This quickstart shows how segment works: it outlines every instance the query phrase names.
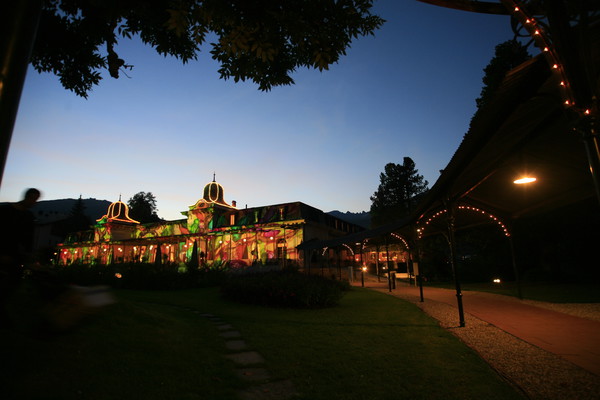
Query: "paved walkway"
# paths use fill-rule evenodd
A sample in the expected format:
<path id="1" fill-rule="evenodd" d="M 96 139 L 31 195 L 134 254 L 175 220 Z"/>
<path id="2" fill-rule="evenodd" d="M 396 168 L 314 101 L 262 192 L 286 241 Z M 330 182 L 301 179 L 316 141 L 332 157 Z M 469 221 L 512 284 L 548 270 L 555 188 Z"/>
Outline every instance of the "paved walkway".
<path id="1" fill-rule="evenodd" d="M 600 322 L 570 315 L 526 304 L 515 298 L 487 293 L 468 291 L 463 291 L 463 308 L 465 312 L 533 345 L 555 354 L 587 370 L 600 377 Z M 420 299 L 419 288 L 399 282 L 390 294 L 387 281 L 383 279 L 378 283 L 377 278 L 369 276 L 365 278 L 365 287 L 400 297 L 410 296 L 416 299 Z M 442 302 L 457 307 L 456 291 L 452 290 L 428 287 L 423 287 L 424 302 L 433 301 Z M 361 280 L 357 279 L 353 284 L 361 287 Z M 459 318 L 457 309 L 456 318 L 457 327 L 459 324 Z"/>

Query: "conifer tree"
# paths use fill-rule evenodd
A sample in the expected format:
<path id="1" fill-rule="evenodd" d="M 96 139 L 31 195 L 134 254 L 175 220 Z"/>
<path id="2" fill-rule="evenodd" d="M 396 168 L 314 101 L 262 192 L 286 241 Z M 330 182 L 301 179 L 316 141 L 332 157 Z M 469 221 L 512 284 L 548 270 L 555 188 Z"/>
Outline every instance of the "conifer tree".
<path id="1" fill-rule="evenodd" d="M 404 157 L 403 164 L 388 163 L 385 167 L 384 171 L 380 175 L 380 183 L 378 189 L 370 198 L 372 202 L 370 211 L 372 220 L 372 226 L 379 226 L 406 216 L 411 212 L 416 204 L 418 197 L 427 191 L 428 183 L 422 175 L 418 174 L 414 161 L 409 157 Z"/>

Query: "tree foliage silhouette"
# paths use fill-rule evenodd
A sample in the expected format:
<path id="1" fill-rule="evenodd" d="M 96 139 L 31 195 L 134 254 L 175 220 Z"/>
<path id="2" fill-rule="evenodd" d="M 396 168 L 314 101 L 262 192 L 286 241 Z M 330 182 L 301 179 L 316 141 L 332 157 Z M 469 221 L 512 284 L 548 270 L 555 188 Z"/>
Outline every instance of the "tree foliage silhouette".
<path id="1" fill-rule="evenodd" d="M 427 191 L 428 182 L 419 174 L 414 162 L 410 157 L 404 157 L 403 164 L 388 163 L 385 167 L 384 171 L 380 175 L 380 183 L 376 192 L 370 197 L 372 204 L 370 209 L 372 226 L 379 226 L 408 215 L 412 210 L 416 204 L 419 197 Z"/>
<path id="2" fill-rule="evenodd" d="M 219 73 L 221 78 L 255 82 L 262 91 L 269 91 L 273 86 L 294 84 L 290 74 L 300 67 L 327 69 L 343 55 L 353 40 L 361 36 L 370 35 L 384 23 L 383 19 L 371 13 L 373 0 L 304 0 L 300 1 L 272 0 L 183 0 L 179 1 L 165 0 L 45 0 L 31 62 L 37 71 L 51 72 L 58 76 L 63 86 L 83 97 L 102 79 L 100 71 L 106 68 L 112 77 L 118 78 L 121 70 L 133 68 L 117 53 L 117 45 L 120 39 L 137 37 L 164 56 L 173 56 L 185 63 L 196 58 L 203 44 L 210 40 L 212 58 L 220 63 Z"/>
<path id="3" fill-rule="evenodd" d="M 57 223 L 53 229 L 55 234 L 63 237 L 70 233 L 85 231 L 91 229 L 91 225 L 92 223 L 90 219 L 85 213 L 86 206 L 81 196 L 75 201 L 72 207 L 67 218 Z"/>
<path id="4" fill-rule="evenodd" d="M 133 219 L 138 221 L 141 223 L 149 223 L 162 221 L 161 219 L 157 214 L 156 197 L 150 192 L 138 192 L 126 202 L 129 208 L 129 216 Z"/>
<path id="5" fill-rule="evenodd" d="M 482 80 L 484 85 L 481 92 L 480 97 L 476 99 L 478 110 L 482 108 L 494 94 L 502 82 L 508 71 L 516 67 L 531 58 L 525 46 L 515 39 L 512 39 L 497 45 L 495 49 L 495 55 L 484 69 L 485 74 Z"/>

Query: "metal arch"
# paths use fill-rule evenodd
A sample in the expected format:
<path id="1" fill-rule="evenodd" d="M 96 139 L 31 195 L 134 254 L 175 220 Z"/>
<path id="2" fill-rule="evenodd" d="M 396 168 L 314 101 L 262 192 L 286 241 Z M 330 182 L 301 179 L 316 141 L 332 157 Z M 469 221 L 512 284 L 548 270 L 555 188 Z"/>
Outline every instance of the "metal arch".
<path id="1" fill-rule="evenodd" d="M 416 0 L 421 2 L 437 6 L 459 10 L 480 13 L 503 15 L 508 15 L 508 12 L 504 6 L 500 3 L 482 1 L 468 0 Z"/>
<path id="2" fill-rule="evenodd" d="M 480 214 L 491 223 L 498 225 L 503 232 L 503 236 L 510 237 L 511 233 L 509 230 L 507 222 L 505 222 L 503 218 L 497 216 L 493 213 L 482 208 L 467 203 L 457 202 L 454 206 L 457 210 L 466 210 L 464 211 Z M 444 208 L 439 210 L 426 220 L 425 225 L 443 215 L 448 213 L 448 208 Z M 421 238 L 425 228 L 421 222 L 424 218 L 424 214 L 417 222 L 419 239 Z"/>

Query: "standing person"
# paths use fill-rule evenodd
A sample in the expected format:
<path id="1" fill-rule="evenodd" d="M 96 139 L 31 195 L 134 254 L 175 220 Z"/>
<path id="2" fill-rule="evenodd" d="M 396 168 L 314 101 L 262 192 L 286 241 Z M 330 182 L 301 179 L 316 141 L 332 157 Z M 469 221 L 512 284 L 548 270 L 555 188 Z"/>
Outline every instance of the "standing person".
<path id="1" fill-rule="evenodd" d="M 0 206 L 0 327 L 4 327 L 9 325 L 6 307 L 10 298 L 20 284 L 25 265 L 33 262 L 32 252 L 33 248 L 34 226 L 34 215 L 30 210 L 42 195 L 38 189 L 31 188 L 26 191 L 22 200 L 16 203 L 8 203 Z"/>

